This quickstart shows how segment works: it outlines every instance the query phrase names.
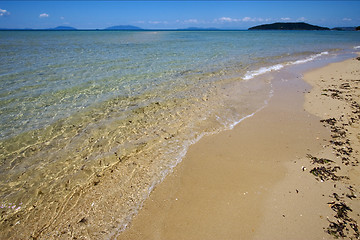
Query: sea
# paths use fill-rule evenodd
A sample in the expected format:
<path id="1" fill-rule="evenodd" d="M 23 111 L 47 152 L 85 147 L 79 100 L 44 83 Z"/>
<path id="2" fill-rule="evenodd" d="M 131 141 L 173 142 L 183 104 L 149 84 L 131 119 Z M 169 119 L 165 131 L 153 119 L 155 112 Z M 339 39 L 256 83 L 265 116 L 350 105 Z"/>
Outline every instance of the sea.
<path id="1" fill-rule="evenodd" d="M 360 52 L 360 32 L 340 31 L 0 31 L 0 200 L 1 214 L 0 225 L 4 226 L 16 216 L 31 216 L 34 207 L 40 212 L 67 201 L 71 193 L 94 185 L 94 179 L 112 169 L 131 164 L 131 170 L 124 173 L 127 180 L 119 182 L 117 188 L 128 189 L 132 177 L 138 179 L 138 185 L 132 193 L 132 202 L 121 205 L 128 216 L 120 215 L 118 231 L 125 227 L 154 187 L 163 180 L 184 157 L 188 148 L 204 136 L 230 129 L 243 120 L 252 116 L 265 107 L 273 94 L 271 80 L 260 76 L 272 71 L 278 71 L 289 66 Z M 124 191 L 118 202 L 125 201 L 128 192 Z M 51 218 L 51 213 L 43 216 Z M 60 214 L 54 210 L 54 216 Z"/>

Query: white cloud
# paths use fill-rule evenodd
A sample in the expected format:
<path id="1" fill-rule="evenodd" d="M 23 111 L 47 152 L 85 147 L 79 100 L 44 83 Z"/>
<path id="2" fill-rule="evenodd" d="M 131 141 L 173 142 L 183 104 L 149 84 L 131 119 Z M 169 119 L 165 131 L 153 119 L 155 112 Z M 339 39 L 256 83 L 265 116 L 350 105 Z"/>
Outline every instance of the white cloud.
<path id="1" fill-rule="evenodd" d="M 62 20 L 66 19 L 62 16 L 59 18 Z"/>
<path id="2" fill-rule="evenodd" d="M 245 17 L 241 20 L 244 22 L 261 22 L 268 21 L 268 19 L 264 20 L 263 18 L 257 18 Z"/>
<path id="3" fill-rule="evenodd" d="M 184 23 L 198 23 L 200 22 L 196 19 L 187 19 L 189 20 L 184 20 Z"/>
<path id="4" fill-rule="evenodd" d="M 166 21 L 148 21 L 149 24 L 168 24 L 168 22 Z"/>
<path id="5" fill-rule="evenodd" d="M 247 17 L 243 17 L 242 19 L 226 17 L 220 17 L 222 18 L 215 19 L 214 22 L 228 23 L 239 22 L 261 22 L 270 21 L 270 19 L 256 18 Z"/>
<path id="6" fill-rule="evenodd" d="M 224 22 L 237 22 L 242 21 L 240 19 L 236 19 L 228 17 L 222 17 L 220 18 L 215 20 L 215 21 Z"/>
<path id="7" fill-rule="evenodd" d="M 258 19 L 249 17 L 245 17 L 241 20 L 244 22 L 253 22 L 260 21 Z"/>
<path id="8" fill-rule="evenodd" d="M 10 11 L 9 13 L 8 11 L 4 9 L 0 9 L 0 16 L 10 15 Z"/>
<path id="9" fill-rule="evenodd" d="M 252 18 L 248 17 L 245 17 L 241 20 L 245 22 L 254 21 Z"/>
<path id="10" fill-rule="evenodd" d="M 297 21 L 301 21 L 302 22 L 306 21 L 306 18 L 305 17 L 301 17 L 297 19 Z"/>
<path id="11" fill-rule="evenodd" d="M 41 18 L 45 18 L 49 17 L 49 14 L 45 13 L 43 13 L 38 16 Z"/>
<path id="12" fill-rule="evenodd" d="M 344 18 L 341 20 L 346 21 L 352 21 L 352 19 L 348 18 Z"/>
<path id="13" fill-rule="evenodd" d="M 288 17 L 285 17 L 280 19 L 283 21 L 290 21 L 292 19 Z"/>

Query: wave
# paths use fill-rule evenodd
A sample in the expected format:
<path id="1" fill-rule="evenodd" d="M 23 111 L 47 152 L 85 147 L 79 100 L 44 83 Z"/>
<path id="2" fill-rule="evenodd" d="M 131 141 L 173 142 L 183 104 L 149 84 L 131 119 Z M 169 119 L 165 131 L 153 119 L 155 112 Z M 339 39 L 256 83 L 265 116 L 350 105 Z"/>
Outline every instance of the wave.
<path id="1" fill-rule="evenodd" d="M 326 52 L 322 52 L 318 54 L 313 55 L 307 58 L 295 61 L 288 64 L 286 65 L 300 64 L 308 62 L 313 60 L 319 57 L 324 55 L 328 55 L 329 54 L 326 50 Z"/>
<path id="2" fill-rule="evenodd" d="M 360 49 L 360 46 L 354 46 L 354 49 Z"/>
<path id="3" fill-rule="evenodd" d="M 261 75 L 268 72 L 273 71 L 279 70 L 283 68 L 285 66 L 282 64 L 279 64 L 268 67 L 263 67 L 257 70 L 252 71 L 248 71 L 244 76 L 243 79 L 245 80 L 249 80 L 255 77 L 256 76 Z"/>
<path id="4" fill-rule="evenodd" d="M 244 75 L 243 80 L 249 80 L 257 76 L 264 74 L 268 72 L 275 71 L 279 70 L 286 66 L 298 64 L 302 64 L 307 62 L 312 61 L 321 56 L 329 54 L 330 53 L 326 51 L 318 54 L 311 55 L 311 56 L 306 58 L 282 64 L 277 64 L 272 66 L 266 67 L 261 67 L 261 68 L 257 70 L 249 71 Z"/>

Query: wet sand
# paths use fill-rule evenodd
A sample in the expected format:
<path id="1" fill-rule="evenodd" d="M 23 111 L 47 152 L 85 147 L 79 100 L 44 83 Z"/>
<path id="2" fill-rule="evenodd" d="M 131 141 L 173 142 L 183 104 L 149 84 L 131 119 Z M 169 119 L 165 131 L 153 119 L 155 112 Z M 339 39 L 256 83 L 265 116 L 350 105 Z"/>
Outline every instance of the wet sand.
<path id="1" fill-rule="evenodd" d="M 304 108 L 309 112 L 321 118 L 321 122 L 324 128 L 330 132 L 330 138 L 327 138 L 321 151 L 314 153 L 309 151 L 310 155 L 286 163 L 287 173 L 284 179 L 274 186 L 265 203 L 266 208 L 263 214 L 262 223 L 254 237 L 256 239 L 332 239 L 336 238 L 351 239 L 358 239 L 360 235 L 358 225 L 360 221 L 360 203 L 359 199 L 360 177 L 359 161 L 360 141 L 359 121 L 360 117 L 360 61 L 355 58 L 341 62 L 331 64 L 325 67 L 304 74 L 304 80 L 314 86 L 305 96 Z"/>
<path id="2" fill-rule="evenodd" d="M 116 239 L 331 239 L 335 237 L 358 237 L 357 223 L 359 219 L 360 206 L 356 196 L 359 185 L 359 170 L 357 164 L 359 145 L 359 107 L 360 63 L 356 58 L 342 62 L 333 64 L 310 72 L 305 75 L 305 80 L 312 85 L 313 89 L 297 75 L 285 70 L 273 75 L 273 82 L 274 95 L 266 107 L 249 119 L 245 119 L 232 130 L 205 137 L 190 148 L 185 158 L 167 178 L 152 193 L 126 230 L 118 235 Z M 337 123 L 348 130 L 336 129 L 326 120 L 333 117 L 337 119 Z M 341 136 L 341 140 L 344 144 L 339 147 L 333 140 L 345 130 L 347 136 Z M 341 93 L 327 90 L 328 95 L 324 95 L 324 89 L 335 88 L 344 88 Z M 340 85 L 351 81 L 350 85 Z M 346 156 L 349 162 L 343 160 Z"/>

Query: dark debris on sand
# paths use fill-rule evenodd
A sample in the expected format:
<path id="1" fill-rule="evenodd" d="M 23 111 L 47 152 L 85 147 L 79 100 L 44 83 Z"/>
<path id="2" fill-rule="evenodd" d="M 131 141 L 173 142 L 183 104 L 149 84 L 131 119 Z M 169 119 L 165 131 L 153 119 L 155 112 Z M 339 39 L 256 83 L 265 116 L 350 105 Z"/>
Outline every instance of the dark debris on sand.
<path id="1" fill-rule="evenodd" d="M 331 235 L 336 238 L 342 237 L 340 238 L 348 237 L 351 239 L 358 239 L 360 238 L 360 234 L 357 223 L 355 220 L 348 216 L 348 212 L 352 212 L 352 209 L 348 206 L 347 206 L 345 202 L 337 200 L 339 201 L 330 203 L 331 208 L 336 213 L 334 217 L 336 218 L 336 221 L 330 221 L 328 218 L 329 224 L 329 225 L 326 231 Z"/>
<path id="2" fill-rule="evenodd" d="M 356 194 L 357 190 L 353 186 L 349 185 L 347 176 L 340 176 L 336 174 L 341 168 L 334 160 L 316 157 L 309 154 L 306 156 L 311 160 L 311 164 L 315 165 L 310 172 L 319 181 L 342 181 L 346 186 L 349 192 L 347 193 L 343 191 L 341 196 L 335 192 L 330 196 L 334 200 L 328 203 L 331 208 L 335 213 L 333 220 L 328 219 L 329 225 L 325 231 L 335 238 L 360 239 L 360 233 L 358 224 L 353 218 L 349 216 L 349 212 L 353 211 L 350 206 L 352 200 L 357 198 Z M 353 99 L 352 96 L 351 87 L 359 88 L 360 81 L 354 80 L 339 82 L 339 86 L 332 85 L 331 88 L 324 89 L 322 95 L 346 102 L 347 105 L 351 106 L 352 114 L 343 115 L 338 118 L 331 117 L 331 118 L 320 120 L 323 124 L 331 129 L 331 136 L 330 145 L 333 149 L 336 155 L 341 161 L 340 166 L 342 163 L 344 168 L 351 166 L 358 166 L 359 162 L 353 153 L 353 149 L 351 146 L 351 142 L 348 137 L 349 127 L 360 122 L 360 104 Z M 356 59 L 360 60 L 360 56 Z M 336 188 L 336 184 L 334 184 L 334 188 Z"/>

